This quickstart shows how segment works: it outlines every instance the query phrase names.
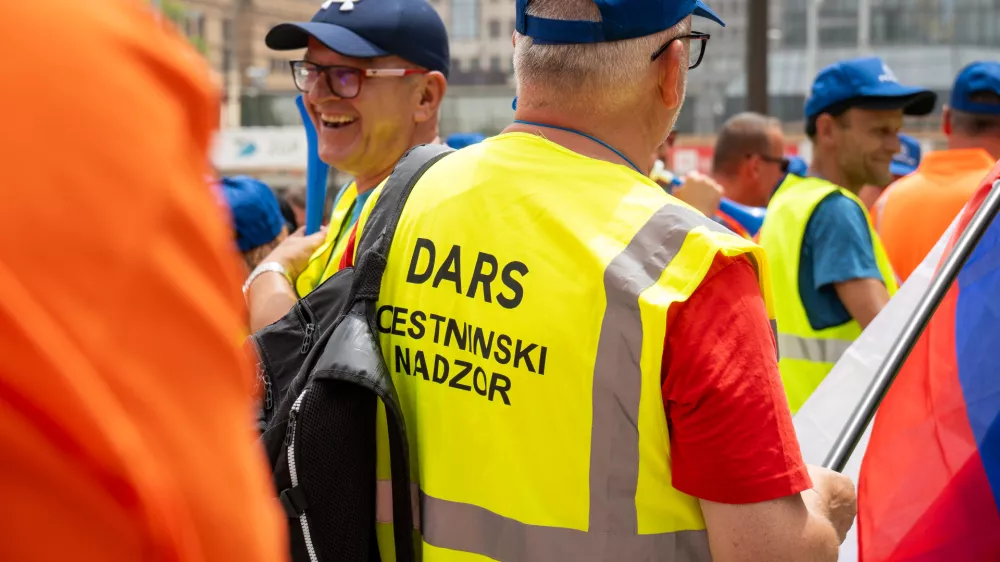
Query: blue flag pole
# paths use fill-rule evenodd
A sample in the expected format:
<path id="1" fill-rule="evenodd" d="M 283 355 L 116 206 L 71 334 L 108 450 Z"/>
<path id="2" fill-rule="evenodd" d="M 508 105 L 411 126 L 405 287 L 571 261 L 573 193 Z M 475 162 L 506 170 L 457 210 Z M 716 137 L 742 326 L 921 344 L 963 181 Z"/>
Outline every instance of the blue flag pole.
<path id="1" fill-rule="evenodd" d="M 329 166 L 320 159 L 318 152 L 318 135 L 313 123 L 306 110 L 303 96 L 299 95 L 296 99 L 296 103 L 303 121 L 307 137 L 308 154 L 306 192 L 306 235 L 312 234 L 319 231 L 322 221 L 325 205 L 327 182 Z"/>

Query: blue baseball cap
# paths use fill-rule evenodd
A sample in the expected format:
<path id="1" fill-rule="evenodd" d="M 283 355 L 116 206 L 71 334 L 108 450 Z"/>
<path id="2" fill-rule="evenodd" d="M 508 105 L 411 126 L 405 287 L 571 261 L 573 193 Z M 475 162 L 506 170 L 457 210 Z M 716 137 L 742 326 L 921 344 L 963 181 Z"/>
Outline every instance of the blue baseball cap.
<path id="1" fill-rule="evenodd" d="M 272 242 L 279 236 L 285 223 L 277 198 L 265 183 L 247 176 L 234 176 L 221 178 L 222 191 L 231 212 L 236 233 L 236 241 L 241 252 L 245 252 Z"/>
<path id="2" fill-rule="evenodd" d="M 811 93 L 805 105 L 805 117 L 808 122 L 821 113 L 840 113 L 854 107 L 869 109 L 902 109 L 906 115 L 925 115 L 932 112 L 936 104 L 937 94 L 928 89 L 902 85 L 885 62 L 877 56 L 845 60 L 822 69 L 814 81 Z"/>
<path id="3" fill-rule="evenodd" d="M 537 44 L 574 44 L 608 42 L 643 37 L 671 28 L 687 17 L 693 15 L 705 17 L 725 27 L 724 21 L 700 0 L 592 0 L 601 13 L 601 22 L 551 19 L 528 15 L 527 10 L 530 0 L 517 0 L 515 27 L 518 33 L 532 38 Z"/>
<path id="4" fill-rule="evenodd" d="M 787 173 L 793 174 L 804 178 L 808 172 L 808 164 L 801 156 L 792 156 L 788 158 L 788 166 Z"/>
<path id="5" fill-rule="evenodd" d="M 480 133 L 454 133 L 447 138 L 446 143 L 449 147 L 457 150 L 484 141 L 487 137 Z"/>
<path id="6" fill-rule="evenodd" d="M 274 50 L 293 50 L 306 48 L 311 36 L 332 50 L 345 56 L 360 58 L 370 58 L 394 55 L 427 69 L 448 75 L 450 59 L 447 31 L 438 13 L 424 0 L 326 0 L 310 22 L 292 22 L 279 24 L 271 29 L 265 37 L 266 46 Z"/>
<path id="7" fill-rule="evenodd" d="M 890 173 L 896 176 L 905 176 L 915 171 L 919 165 L 921 158 L 921 147 L 917 139 L 907 135 L 899 134 L 899 138 L 901 145 L 901 149 L 893 158 L 890 165 Z"/>
<path id="8" fill-rule="evenodd" d="M 992 93 L 1000 95 L 1000 62 L 992 61 L 980 61 L 971 63 L 962 70 L 957 77 L 951 94 L 950 107 L 957 110 L 977 114 L 1000 114 L 1000 105 L 974 102 L 969 99 L 972 95 L 980 93 Z"/>

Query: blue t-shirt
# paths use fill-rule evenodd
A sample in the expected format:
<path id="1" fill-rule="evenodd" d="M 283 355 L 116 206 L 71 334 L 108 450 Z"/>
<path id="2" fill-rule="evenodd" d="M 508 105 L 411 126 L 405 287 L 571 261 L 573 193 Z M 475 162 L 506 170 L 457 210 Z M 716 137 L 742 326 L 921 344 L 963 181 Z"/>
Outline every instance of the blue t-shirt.
<path id="1" fill-rule="evenodd" d="M 873 278 L 884 282 L 875 258 L 868 222 L 860 206 L 854 201 L 840 193 L 833 193 L 818 204 L 808 222 L 800 256 L 799 279 L 800 296 L 812 329 L 818 330 L 841 325 L 851 320 L 851 316 L 835 292 L 834 284 L 856 279 Z"/>

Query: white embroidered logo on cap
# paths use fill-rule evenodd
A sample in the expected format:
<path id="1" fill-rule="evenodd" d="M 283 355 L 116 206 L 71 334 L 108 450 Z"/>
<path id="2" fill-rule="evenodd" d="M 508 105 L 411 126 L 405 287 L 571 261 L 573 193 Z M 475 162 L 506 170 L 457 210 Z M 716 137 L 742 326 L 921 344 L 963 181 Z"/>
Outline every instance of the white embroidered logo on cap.
<path id="1" fill-rule="evenodd" d="M 362 1 L 360 0 L 326 0 L 322 5 L 322 9 L 328 9 L 332 4 L 337 3 L 341 4 L 340 11 L 343 12 L 348 12 L 353 11 L 356 2 Z"/>
<path id="2" fill-rule="evenodd" d="M 889 68 L 887 64 L 883 62 L 882 65 L 882 73 L 878 78 L 880 82 L 888 82 L 899 83 L 897 78 L 893 71 Z"/>

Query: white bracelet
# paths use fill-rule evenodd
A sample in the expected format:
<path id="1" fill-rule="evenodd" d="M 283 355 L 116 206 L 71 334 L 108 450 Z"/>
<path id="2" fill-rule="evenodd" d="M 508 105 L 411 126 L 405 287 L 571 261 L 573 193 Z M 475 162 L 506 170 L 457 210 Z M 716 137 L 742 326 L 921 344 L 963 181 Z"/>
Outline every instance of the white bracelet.
<path id="1" fill-rule="evenodd" d="M 252 283 L 262 274 L 268 272 L 275 272 L 280 273 L 291 283 L 287 271 L 282 264 L 272 261 L 269 262 L 261 263 L 252 271 L 244 284 L 242 289 L 245 297 L 247 297 Z"/>

